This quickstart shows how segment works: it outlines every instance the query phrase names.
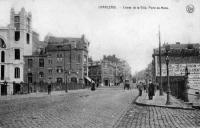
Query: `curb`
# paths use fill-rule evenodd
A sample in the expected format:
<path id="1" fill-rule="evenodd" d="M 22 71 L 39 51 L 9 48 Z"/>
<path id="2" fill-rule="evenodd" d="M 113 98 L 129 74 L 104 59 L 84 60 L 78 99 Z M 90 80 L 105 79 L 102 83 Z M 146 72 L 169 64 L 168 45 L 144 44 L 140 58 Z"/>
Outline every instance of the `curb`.
<path id="1" fill-rule="evenodd" d="M 139 96 L 140 95 L 136 96 L 137 97 L 133 99 L 133 100 L 128 106 L 122 113 L 121 115 L 116 121 L 112 127 L 112 128 L 116 128 L 118 125 L 120 120 L 124 117 L 127 112 L 127 110 L 131 108 L 132 104 L 135 103 L 136 99 L 137 100 Z"/>
<path id="2" fill-rule="evenodd" d="M 137 101 L 139 97 L 138 95 L 137 98 L 134 103 L 137 105 L 142 106 L 146 106 L 159 107 L 165 108 L 176 109 L 190 110 L 195 110 L 195 108 L 191 107 L 193 108 L 189 108 L 177 107 L 165 106 L 159 105 L 155 105 L 149 104 L 141 103 Z"/>

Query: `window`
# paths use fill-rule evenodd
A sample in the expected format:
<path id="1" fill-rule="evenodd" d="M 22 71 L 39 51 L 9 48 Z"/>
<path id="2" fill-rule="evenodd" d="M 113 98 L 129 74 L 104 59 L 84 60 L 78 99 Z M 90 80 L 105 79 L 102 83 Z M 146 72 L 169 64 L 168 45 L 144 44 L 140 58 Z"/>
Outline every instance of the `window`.
<path id="1" fill-rule="evenodd" d="M 43 78 L 44 77 L 44 73 L 43 72 L 39 72 L 39 78 Z"/>
<path id="2" fill-rule="evenodd" d="M 30 42 L 30 37 L 29 33 L 26 34 L 26 39 L 28 45 Z"/>
<path id="3" fill-rule="evenodd" d="M 32 68 L 33 64 L 33 60 L 32 59 L 28 59 L 28 68 Z"/>
<path id="4" fill-rule="evenodd" d="M 87 63 L 87 56 L 84 56 L 84 63 Z"/>
<path id="5" fill-rule="evenodd" d="M 52 59 L 49 59 L 48 62 L 50 64 L 52 64 Z"/>
<path id="6" fill-rule="evenodd" d="M 81 55 L 79 53 L 77 60 L 78 58 L 78 63 L 81 63 Z"/>
<path id="7" fill-rule="evenodd" d="M 20 22 L 20 17 L 19 16 L 15 16 L 14 19 L 15 22 Z"/>
<path id="8" fill-rule="evenodd" d="M 61 78 L 57 78 L 57 83 L 60 83 L 60 85 L 63 81 L 63 79 Z"/>
<path id="9" fill-rule="evenodd" d="M 16 61 L 18 59 L 20 59 L 20 49 L 15 49 L 15 57 Z"/>
<path id="10" fill-rule="evenodd" d="M 39 67 L 44 67 L 44 59 L 40 58 L 39 61 Z"/>
<path id="11" fill-rule="evenodd" d="M 20 31 L 15 31 L 15 41 L 19 41 L 20 39 Z"/>
<path id="12" fill-rule="evenodd" d="M 0 47 L 2 48 L 6 48 L 6 46 L 4 40 L 0 38 Z"/>
<path id="13" fill-rule="evenodd" d="M 30 18 L 27 18 L 27 26 L 29 32 L 30 30 Z"/>
<path id="14" fill-rule="evenodd" d="M 52 74 L 53 70 L 52 69 L 48 69 L 49 74 Z"/>
<path id="15" fill-rule="evenodd" d="M 5 52 L 3 50 L 1 53 L 1 62 L 5 62 Z"/>
<path id="16" fill-rule="evenodd" d="M 17 67 L 15 69 L 15 75 L 14 73 L 15 77 L 16 78 L 20 78 L 20 69 L 21 68 Z"/>
<path id="17" fill-rule="evenodd" d="M 28 73 L 28 83 L 32 83 L 32 73 Z"/>
<path id="18" fill-rule="evenodd" d="M 20 29 L 20 17 L 19 16 L 15 16 L 14 19 L 14 25 L 17 31 L 18 30 Z"/>
<path id="19" fill-rule="evenodd" d="M 62 73 L 63 71 L 62 67 L 61 66 L 57 66 L 57 73 Z"/>
<path id="20" fill-rule="evenodd" d="M 58 53 L 57 56 L 57 61 L 59 62 L 63 60 L 63 54 Z"/>
<path id="21" fill-rule="evenodd" d="M 4 69 L 5 71 L 5 66 L 3 65 L 1 65 L 1 80 L 4 80 L 4 73 L 5 75 L 4 71 L 5 73 Z"/>

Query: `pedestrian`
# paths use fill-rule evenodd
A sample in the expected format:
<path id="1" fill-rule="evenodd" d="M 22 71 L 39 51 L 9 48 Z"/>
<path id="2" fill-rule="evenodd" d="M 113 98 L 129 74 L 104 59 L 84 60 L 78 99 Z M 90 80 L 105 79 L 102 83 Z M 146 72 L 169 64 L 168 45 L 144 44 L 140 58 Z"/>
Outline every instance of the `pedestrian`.
<path id="1" fill-rule="evenodd" d="M 143 86 L 141 81 L 138 86 L 139 94 L 139 96 L 142 96 L 142 92 Z"/>
<path id="2" fill-rule="evenodd" d="M 96 83 L 92 82 L 91 90 L 94 91 L 95 91 L 95 84 Z"/>
<path id="3" fill-rule="evenodd" d="M 51 84 L 48 84 L 48 94 L 51 94 Z"/>
<path id="4" fill-rule="evenodd" d="M 149 83 L 148 92 L 149 100 L 152 100 L 154 95 L 155 88 L 153 83 L 152 83 L 150 79 Z"/>
<path id="5" fill-rule="evenodd" d="M 145 90 L 147 90 L 147 86 L 144 82 L 143 85 L 144 92 L 148 92 Z"/>

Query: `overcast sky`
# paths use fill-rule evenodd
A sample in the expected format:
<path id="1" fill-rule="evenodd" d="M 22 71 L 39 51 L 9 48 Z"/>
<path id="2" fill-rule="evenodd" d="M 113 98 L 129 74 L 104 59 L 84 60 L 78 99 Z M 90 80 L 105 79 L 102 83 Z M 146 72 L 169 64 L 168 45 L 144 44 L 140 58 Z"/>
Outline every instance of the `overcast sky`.
<path id="1" fill-rule="evenodd" d="M 33 19 L 32 24 L 34 30 L 39 33 L 42 41 L 46 33 L 51 33 L 56 36 L 69 37 L 79 37 L 84 33 L 86 37 L 90 42 L 89 54 L 95 60 L 101 59 L 104 54 L 115 54 L 119 57 L 127 60 L 131 67 L 133 73 L 142 69 L 146 68 L 147 64 L 152 61 L 152 56 L 153 48 L 158 47 L 158 27 L 160 24 L 161 32 L 161 40 L 169 43 L 179 42 L 184 43 L 200 43 L 200 5 L 199 0 L 0 0 L 0 26 L 5 26 L 9 23 L 10 13 L 10 8 L 12 7 L 19 11 L 21 7 L 25 7 L 25 10 L 32 12 Z M 123 6 L 144 6 L 148 9 L 123 9 Z M 194 4 L 195 9 L 193 13 L 187 13 L 186 8 L 188 4 Z M 116 6 L 116 9 L 101 9 L 98 7 L 104 5 L 110 6 L 108 5 Z M 167 7 L 169 9 L 149 9 L 149 6 Z"/>

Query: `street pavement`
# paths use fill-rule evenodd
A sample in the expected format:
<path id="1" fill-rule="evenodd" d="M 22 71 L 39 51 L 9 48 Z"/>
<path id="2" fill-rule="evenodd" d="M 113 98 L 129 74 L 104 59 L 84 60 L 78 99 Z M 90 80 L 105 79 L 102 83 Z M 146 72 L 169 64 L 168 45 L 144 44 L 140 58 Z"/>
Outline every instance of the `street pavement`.
<path id="1" fill-rule="evenodd" d="M 174 109 L 170 108 L 159 107 L 151 106 L 141 106 L 134 104 L 128 109 L 128 110 L 120 119 L 115 125 L 114 128 L 200 128 L 200 112 L 197 110 Z"/>
<path id="2" fill-rule="evenodd" d="M 74 91 L 70 91 L 67 93 L 60 93 L 54 95 L 40 94 L 33 94 L 21 96 L 13 96 L 0 98 L 0 127 L 3 128 L 108 128 L 112 127 L 119 118 L 127 109 L 131 104 L 131 103 L 138 93 L 137 90 L 124 90 L 120 87 L 121 88 L 98 88 L 95 92 L 88 89 Z"/>
<path id="3" fill-rule="evenodd" d="M 167 105 L 166 104 L 167 99 L 167 95 L 164 91 L 163 94 L 164 95 L 160 96 L 160 93 L 158 89 L 155 93 L 155 97 L 154 95 L 152 100 L 149 100 L 148 93 L 144 91 L 143 90 L 142 96 L 139 96 L 136 101 L 136 104 L 146 105 L 155 106 L 163 107 L 172 108 L 193 109 L 191 104 L 189 104 L 185 102 L 182 100 L 178 99 L 173 96 L 170 95 L 170 100 L 171 104 Z"/>
<path id="4" fill-rule="evenodd" d="M 157 91 L 153 99 L 154 100 L 148 100 L 148 96 L 147 93 L 143 92 L 142 96 L 140 96 L 136 99 L 135 103 L 133 103 L 127 111 L 127 112 L 122 115 L 119 120 L 114 126 L 114 128 L 200 128 L 200 111 L 196 109 L 192 108 L 183 102 L 173 97 L 171 97 L 171 105 L 165 105 L 166 101 L 166 93 L 162 96 L 159 95 L 159 91 Z"/>
<path id="5" fill-rule="evenodd" d="M 129 90 L 125 90 L 121 87 L 101 87 L 94 91 L 87 89 L 71 91 L 67 93 L 61 92 L 48 95 L 46 93 L 36 94 L 8 97 L 11 99 L 6 99 L 6 97 L 0 98 L 0 128 L 113 128 L 171 128 L 196 128 L 200 127 L 200 111 L 196 109 L 191 110 L 171 108 L 151 106 L 138 105 L 133 102 L 136 98 L 139 92 L 135 89 Z"/>

